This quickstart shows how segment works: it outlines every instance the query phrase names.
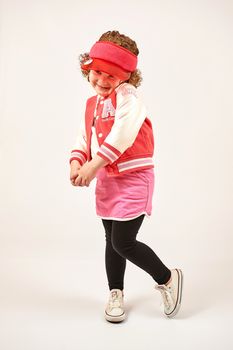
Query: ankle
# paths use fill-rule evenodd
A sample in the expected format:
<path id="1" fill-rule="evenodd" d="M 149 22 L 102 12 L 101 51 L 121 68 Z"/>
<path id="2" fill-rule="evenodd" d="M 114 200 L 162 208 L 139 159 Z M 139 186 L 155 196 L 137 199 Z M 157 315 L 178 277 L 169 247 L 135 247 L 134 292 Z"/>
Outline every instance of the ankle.
<path id="1" fill-rule="evenodd" d="M 170 283 L 172 280 L 172 272 L 169 279 L 166 283 L 163 284 L 167 286 L 169 283 L 170 285 Z"/>
<path id="2" fill-rule="evenodd" d="M 173 280 L 172 279 L 171 277 L 168 282 L 164 284 L 167 286 L 169 284 L 171 284 L 169 283 Z"/>

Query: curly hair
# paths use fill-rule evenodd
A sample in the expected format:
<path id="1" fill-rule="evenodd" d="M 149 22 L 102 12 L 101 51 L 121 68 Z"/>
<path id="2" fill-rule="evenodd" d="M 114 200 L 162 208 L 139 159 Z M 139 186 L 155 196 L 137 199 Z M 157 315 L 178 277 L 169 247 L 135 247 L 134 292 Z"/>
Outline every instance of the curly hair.
<path id="1" fill-rule="evenodd" d="M 108 31 L 102 34 L 98 40 L 99 41 L 108 41 L 114 43 L 127 49 L 133 53 L 133 54 L 137 55 L 139 54 L 139 50 L 135 41 L 123 34 L 121 34 L 117 31 L 113 30 L 115 31 Z M 127 81 L 127 83 L 129 83 L 136 87 L 136 88 L 141 85 L 142 79 L 141 73 L 139 69 L 137 69 L 131 73 L 130 77 Z M 88 53 L 84 53 L 79 56 L 79 60 L 81 64 L 90 58 Z M 82 75 L 88 79 L 89 73 L 90 72 L 81 69 Z"/>

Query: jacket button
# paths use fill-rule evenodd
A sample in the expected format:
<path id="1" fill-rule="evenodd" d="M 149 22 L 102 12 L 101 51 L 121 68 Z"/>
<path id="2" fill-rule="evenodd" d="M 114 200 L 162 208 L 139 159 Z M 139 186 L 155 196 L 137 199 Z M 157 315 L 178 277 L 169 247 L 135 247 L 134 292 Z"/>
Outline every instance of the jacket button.
<path id="1" fill-rule="evenodd" d="M 100 133 L 99 132 L 98 137 L 102 137 L 103 135 L 104 134 Z"/>

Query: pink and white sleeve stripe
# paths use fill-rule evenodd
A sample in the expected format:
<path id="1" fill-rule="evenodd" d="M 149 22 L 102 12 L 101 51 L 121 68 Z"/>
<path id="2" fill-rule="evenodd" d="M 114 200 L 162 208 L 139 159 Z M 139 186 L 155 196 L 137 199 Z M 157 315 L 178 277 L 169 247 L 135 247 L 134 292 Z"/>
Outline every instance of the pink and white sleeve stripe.
<path id="1" fill-rule="evenodd" d="M 72 160 L 75 160 L 79 161 L 80 165 L 83 165 L 87 160 L 87 156 L 83 151 L 77 150 L 72 150 L 71 153 L 70 162 L 71 164 Z"/>
<path id="2" fill-rule="evenodd" d="M 110 164 L 114 162 L 120 157 L 121 153 L 121 152 L 112 146 L 105 142 L 104 142 L 99 149 L 97 153 L 98 155 L 110 163 Z"/>

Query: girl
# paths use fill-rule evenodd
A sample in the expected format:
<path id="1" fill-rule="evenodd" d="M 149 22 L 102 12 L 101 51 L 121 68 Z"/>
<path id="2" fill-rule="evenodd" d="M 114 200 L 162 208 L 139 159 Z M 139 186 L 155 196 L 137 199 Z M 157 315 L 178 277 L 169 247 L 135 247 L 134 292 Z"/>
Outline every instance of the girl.
<path id="1" fill-rule="evenodd" d="M 153 160 L 154 144 L 152 126 L 144 106 L 137 93 L 137 88 L 142 80 L 141 75 L 137 67 L 137 58 L 139 51 L 136 44 L 133 40 L 117 31 L 108 31 L 102 35 L 87 54 L 80 55 L 80 62 L 81 70 L 97 94 L 87 100 L 85 116 L 81 124 L 76 143 L 71 153 L 70 163 L 71 169 L 69 177 L 73 186 L 89 186 L 90 182 L 96 177 L 96 213 L 101 218 L 105 231 L 106 244 L 105 257 L 105 263 L 110 295 L 105 311 L 106 320 L 112 322 L 122 322 L 126 317 L 124 307 L 124 276 L 127 259 L 148 273 L 156 283 L 155 288 L 161 292 L 164 305 L 164 314 L 168 317 L 174 316 L 179 310 L 181 303 L 183 276 L 181 269 L 168 269 L 151 248 L 136 239 L 137 234 L 145 216 L 150 216 L 152 207 L 152 197 L 154 185 L 154 170 Z"/>

